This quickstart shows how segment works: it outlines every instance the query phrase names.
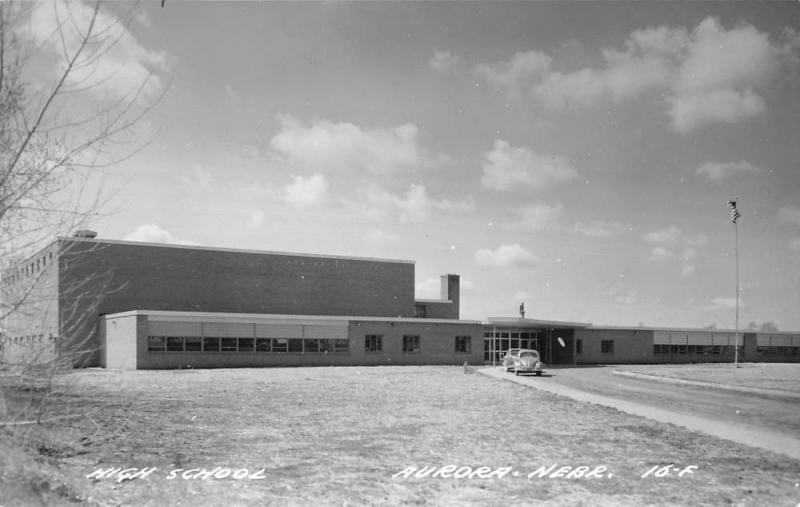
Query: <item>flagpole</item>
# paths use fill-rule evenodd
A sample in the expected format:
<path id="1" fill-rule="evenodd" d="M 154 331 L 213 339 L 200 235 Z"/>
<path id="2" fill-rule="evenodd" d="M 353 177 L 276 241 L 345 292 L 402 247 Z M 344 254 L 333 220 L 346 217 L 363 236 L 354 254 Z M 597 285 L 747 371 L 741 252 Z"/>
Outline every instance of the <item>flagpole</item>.
<path id="1" fill-rule="evenodd" d="M 736 253 L 735 251 L 736 269 L 736 300 L 735 323 L 735 368 L 738 368 L 738 359 L 739 337 L 739 253 L 738 230 L 738 222 L 734 221 L 735 233 L 735 245 Z"/>

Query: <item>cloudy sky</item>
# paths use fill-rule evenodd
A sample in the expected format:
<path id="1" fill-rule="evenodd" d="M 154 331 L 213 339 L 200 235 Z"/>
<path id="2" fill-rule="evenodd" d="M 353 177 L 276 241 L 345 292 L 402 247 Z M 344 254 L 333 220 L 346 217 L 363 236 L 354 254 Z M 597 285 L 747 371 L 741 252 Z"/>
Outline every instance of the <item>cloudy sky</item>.
<path id="1" fill-rule="evenodd" d="M 782 331 L 800 328 L 800 2 L 733 3 L 517 2 L 200 3 L 168 1 L 138 5 L 117 44 L 102 63 L 109 76 L 91 92 L 100 97 L 123 96 L 149 76 L 142 98 L 163 96 L 141 126 L 151 141 L 133 157 L 103 171 L 106 188 L 114 191 L 108 212 L 91 225 L 105 238 L 252 249 L 416 260 L 417 298 L 437 298 L 440 274 L 456 273 L 462 276 L 462 319 L 515 315 L 524 300 L 528 317 L 619 325 L 734 327 L 735 233 L 725 201 L 738 198 L 741 275 L 741 323 L 774 321 Z M 108 23 L 128 12 L 129 4 L 104 5 L 100 22 Z M 35 27 L 45 27 L 54 7 L 48 3 L 31 11 Z M 75 4 L 72 17 L 83 20 L 82 6 Z"/>

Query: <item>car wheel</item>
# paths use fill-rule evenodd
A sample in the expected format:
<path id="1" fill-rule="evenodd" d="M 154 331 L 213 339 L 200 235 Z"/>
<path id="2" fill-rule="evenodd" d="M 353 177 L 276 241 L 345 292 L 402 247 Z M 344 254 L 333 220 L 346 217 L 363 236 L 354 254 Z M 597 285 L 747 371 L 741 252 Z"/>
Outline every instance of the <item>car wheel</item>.
<path id="1" fill-rule="evenodd" d="M 536 372 L 537 377 L 538 376 L 542 376 L 542 372 Z"/>
<path id="2" fill-rule="evenodd" d="M 518 372 L 515 368 L 515 375 L 518 376 L 519 374 L 519 370 Z"/>

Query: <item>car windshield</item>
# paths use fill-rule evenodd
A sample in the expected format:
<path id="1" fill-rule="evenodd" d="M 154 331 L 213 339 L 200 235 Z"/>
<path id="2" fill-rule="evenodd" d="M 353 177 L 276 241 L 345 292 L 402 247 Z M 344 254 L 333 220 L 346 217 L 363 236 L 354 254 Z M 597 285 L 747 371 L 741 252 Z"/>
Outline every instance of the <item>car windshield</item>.
<path id="1" fill-rule="evenodd" d="M 520 357 L 531 357 L 535 358 L 538 357 L 538 353 L 537 353 L 533 351 L 524 351 L 524 352 L 519 353 Z"/>

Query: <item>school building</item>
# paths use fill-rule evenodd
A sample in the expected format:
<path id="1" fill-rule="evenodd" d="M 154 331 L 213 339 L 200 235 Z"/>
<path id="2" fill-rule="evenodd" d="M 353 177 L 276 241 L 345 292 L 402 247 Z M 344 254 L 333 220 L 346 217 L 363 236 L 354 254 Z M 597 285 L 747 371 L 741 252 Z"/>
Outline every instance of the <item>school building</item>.
<path id="1" fill-rule="evenodd" d="M 414 261 L 243 250 L 105 240 L 90 231 L 79 231 L 74 237 L 59 238 L 42 251 L 1 274 L 0 295 L 5 302 L 24 301 L 18 310 L 0 323 L 0 362 L 11 363 L 58 360 L 75 365 L 126 369 L 408 364 L 476 364 L 497 362 L 508 349 L 527 347 L 539 350 L 547 364 L 576 364 L 732 361 L 737 335 L 734 331 L 648 328 L 600 327 L 585 323 L 501 317 L 480 321 L 460 320 L 460 276 L 443 274 L 440 299 L 416 299 Z M 740 361 L 800 361 L 800 333 L 738 333 Z"/>

